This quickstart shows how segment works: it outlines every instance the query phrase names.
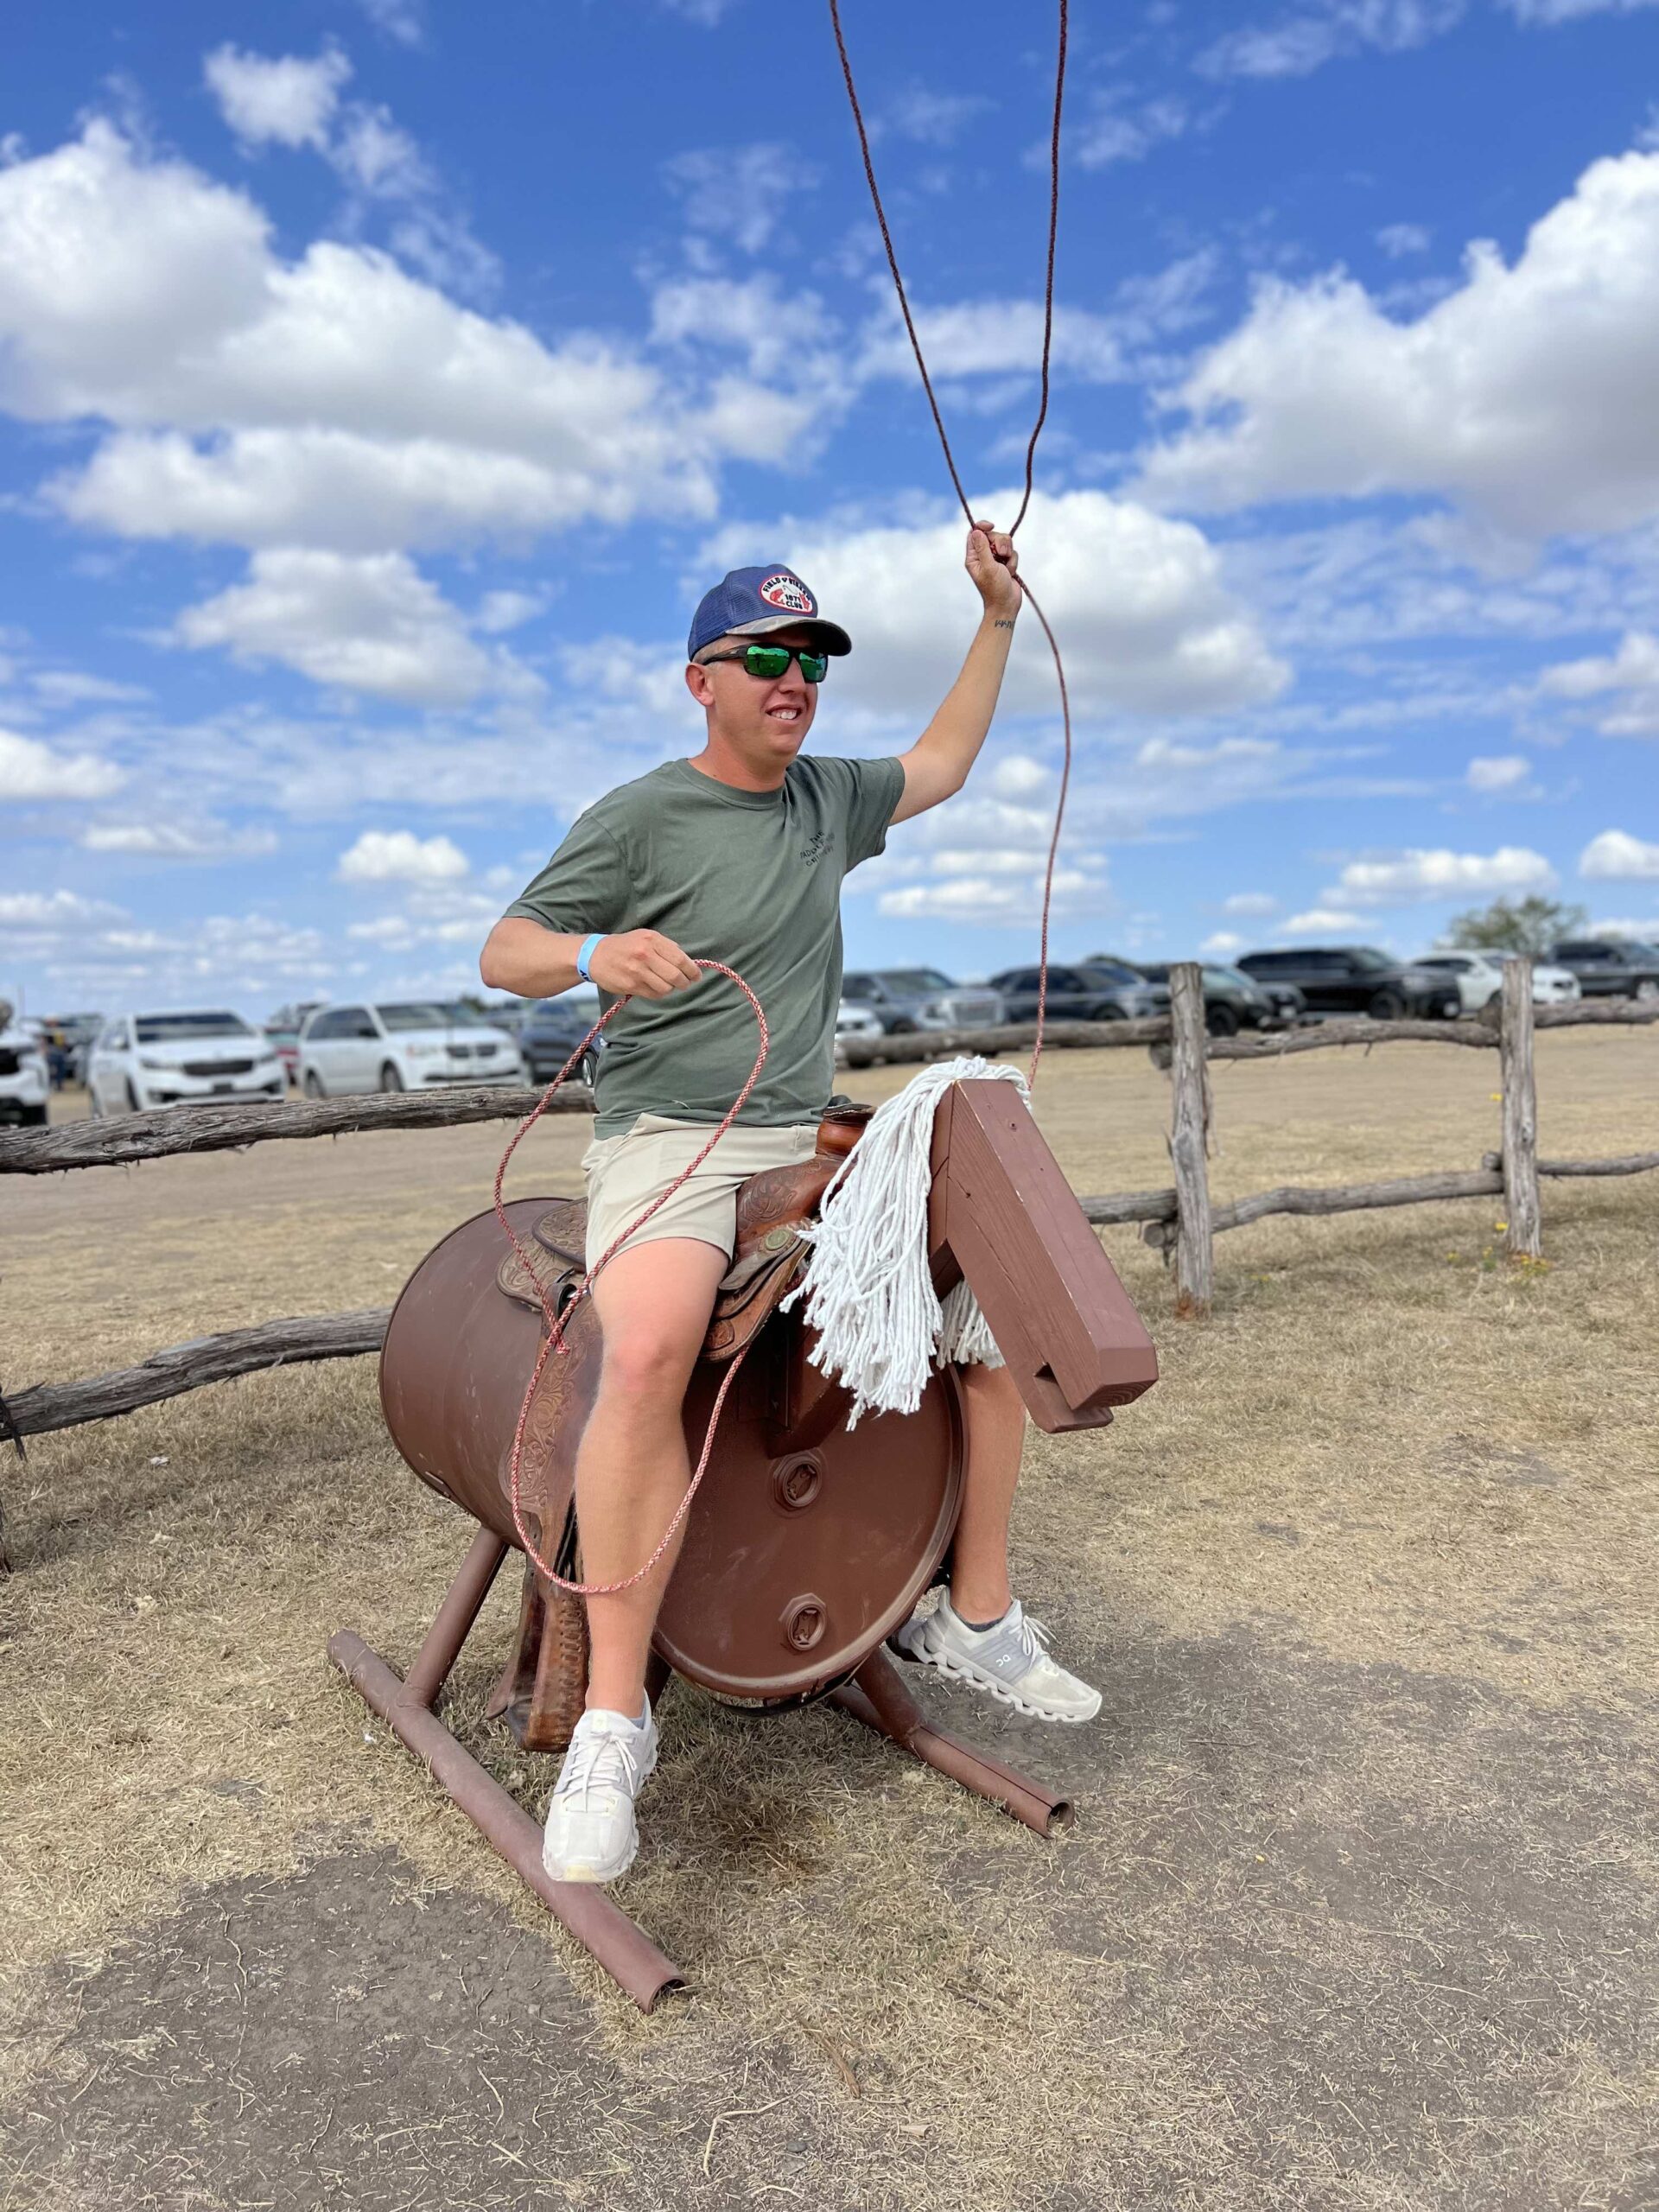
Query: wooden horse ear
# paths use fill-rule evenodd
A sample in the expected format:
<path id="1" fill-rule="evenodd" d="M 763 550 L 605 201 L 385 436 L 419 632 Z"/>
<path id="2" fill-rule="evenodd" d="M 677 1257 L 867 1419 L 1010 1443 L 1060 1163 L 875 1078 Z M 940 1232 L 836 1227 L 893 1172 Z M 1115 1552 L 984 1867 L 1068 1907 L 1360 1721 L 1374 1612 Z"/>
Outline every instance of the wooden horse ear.
<path id="1" fill-rule="evenodd" d="M 967 1081 L 953 1084 L 941 1100 L 934 1127 L 928 1246 L 936 1288 L 942 1294 L 965 1276 L 1034 1422 L 1048 1432 L 1105 1426 L 1116 1408 L 1141 1395 L 1157 1380 L 1156 1352 L 1140 1316 L 1016 1087 L 1005 1082 Z"/>

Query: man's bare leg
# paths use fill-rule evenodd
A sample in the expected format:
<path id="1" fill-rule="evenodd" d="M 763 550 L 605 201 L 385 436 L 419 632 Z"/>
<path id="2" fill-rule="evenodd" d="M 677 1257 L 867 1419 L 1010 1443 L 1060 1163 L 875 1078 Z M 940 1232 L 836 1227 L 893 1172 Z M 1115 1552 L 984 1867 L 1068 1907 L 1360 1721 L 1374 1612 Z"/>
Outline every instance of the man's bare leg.
<path id="1" fill-rule="evenodd" d="M 974 1366 L 961 1372 L 966 1413 L 966 1459 L 963 1502 L 953 1545 L 950 1592 L 934 1612 L 904 1624 L 891 1639 L 901 1651 L 1034 1717 L 1074 1724 L 1093 1719 L 1100 1708 L 1100 1694 L 1058 1666 L 1048 1655 L 1045 1637 L 1013 1598 L 1007 1569 L 1009 1518 L 1020 1465 L 1025 1422 L 1024 1403 L 1006 1370 Z"/>
<path id="2" fill-rule="evenodd" d="M 585 1582 L 616 1581 L 636 1572 L 659 1542 L 690 1478 L 681 1414 L 684 1393 L 707 1328 L 716 1290 L 730 1262 L 720 1248 L 692 1238 L 665 1238 L 624 1249 L 603 1270 L 593 1294 L 605 1338 L 600 1390 L 580 1446 L 575 1473 L 575 1497 Z M 587 1707 L 638 1717 L 644 1703 L 644 1677 L 652 1629 L 683 1535 L 683 1525 L 652 1573 L 622 1592 L 587 1600 L 591 1652 Z"/>
<path id="3" fill-rule="evenodd" d="M 1023 1450 L 1026 1410 L 1017 1388 L 1006 1369 L 974 1365 L 960 1371 L 966 1410 L 966 1461 L 963 1503 L 953 1545 L 950 1584 L 951 1602 L 959 1616 L 968 1622 L 987 1623 L 1001 1618 L 1012 1602 L 1007 1563 L 1009 1523 Z"/>

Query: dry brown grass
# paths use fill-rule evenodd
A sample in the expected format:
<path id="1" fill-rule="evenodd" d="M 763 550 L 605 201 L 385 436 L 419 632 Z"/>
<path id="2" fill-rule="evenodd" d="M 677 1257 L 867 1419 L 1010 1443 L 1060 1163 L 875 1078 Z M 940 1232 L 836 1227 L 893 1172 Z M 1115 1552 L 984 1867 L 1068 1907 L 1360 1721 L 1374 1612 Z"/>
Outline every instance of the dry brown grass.
<path id="1" fill-rule="evenodd" d="M 41 2005 L 214 1883 L 288 1874 L 351 1839 L 396 1847 L 429 1896 L 460 1885 L 544 1946 L 549 1979 L 568 1973 L 593 2021 L 640 2203 L 662 2202 L 1001 2204 L 1408 2207 L 1574 2200 L 1651 2132 L 1654 2053 L 1591 2005 L 1560 1960 L 1489 2063 L 1481 2025 L 1524 1979 L 1531 1869 L 1600 1916 L 1632 1958 L 1655 1874 L 1624 1799 L 1601 1801 L 1584 1777 L 1651 1758 L 1655 1628 L 1650 1588 L 1659 1180 L 1546 1187 L 1546 1271 L 1517 1274 L 1497 1259 L 1489 1202 L 1256 1226 L 1219 1242 L 1217 1313 L 1201 1328 L 1173 1325 L 1160 1264 L 1125 1230 L 1108 1243 L 1159 1338 L 1163 1382 L 1104 1435 L 1032 1440 L 1016 1535 L 1023 1587 L 1108 1688 L 1103 1727 L 1055 1741 L 1019 1724 L 957 1721 L 1084 1795 L 1079 1833 L 1051 1849 L 824 1710 L 759 1725 L 677 1694 L 627 1906 L 696 1974 L 696 2006 L 640 2020 L 543 1923 L 493 1858 L 325 1664 L 324 1639 L 347 1620 L 401 1665 L 412 1652 L 467 1531 L 401 1468 L 379 1428 L 369 1362 L 250 1378 L 110 1424 L 40 1440 L 3 1473 L 17 1573 L 0 1586 L 0 1944 L 15 2033 L 0 2049 L 0 2113 L 29 2081 L 86 2088 Z M 480 1129 L 362 1137 L 78 1175 L 4 1193 L 5 1383 L 66 1379 L 213 1327 L 385 1300 L 426 1247 L 486 1197 L 502 1132 Z M 1496 1058 L 1426 1046 L 1217 1070 L 1216 1194 L 1473 1164 L 1497 1137 Z M 1065 1054 L 1045 1064 L 1039 1114 L 1076 1188 L 1099 1192 L 1161 1182 L 1165 1084 L 1138 1053 Z M 1655 1037 L 1553 1033 L 1539 1043 L 1543 1149 L 1583 1155 L 1659 1146 Z M 478 1721 L 513 1600 L 505 1582 L 456 1678 L 457 1727 L 530 1803 L 551 1775 Z M 100 2202 L 63 2146 L 0 2190 L 0 2205 Z M 585 1123 L 538 1131 L 524 1189 L 574 1190 Z M 1408 1993 L 1427 2023 L 1421 2057 L 1366 2056 L 1369 2016 Z M 1446 1848 L 1397 1892 L 1341 1900 L 1434 1833 Z M 1435 1969 L 1410 1944 L 1479 1937 L 1484 1964 Z M 1425 2071 L 1390 2141 L 1377 2083 Z M 505 2167 L 469 2202 L 531 2202 Z M 1459 1974 L 1487 1993 L 1465 2012 L 1437 1992 Z M 1510 1744 L 1540 1799 L 1508 1798 Z M 1567 2056 L 1545 2064 L 1522 2031 L 1537 2022 Z M 846 1079 L 874 1097 L 906 1079 L 898 1069 Z M 1228 2056 L 1261 2047 L 1267 2071 L 1240 2081 Z M 1365 2122 L 1355 2135 L 1318 2082 Z"/>

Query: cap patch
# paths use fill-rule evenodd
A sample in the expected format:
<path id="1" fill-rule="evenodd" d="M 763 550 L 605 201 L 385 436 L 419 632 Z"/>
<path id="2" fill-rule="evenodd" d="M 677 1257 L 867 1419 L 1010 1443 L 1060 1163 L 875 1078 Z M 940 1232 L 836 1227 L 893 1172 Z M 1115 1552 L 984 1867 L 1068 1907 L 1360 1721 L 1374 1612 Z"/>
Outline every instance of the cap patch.
<path id="1" fill-rule="evenodd" d="M 778 572 L 764 580 L 758 587 L 759 596 L 769 604 L 788 613 L 810 617 L 817 614 L 817 604 L 810 593 L 798 579 L 788 572 Z"/>

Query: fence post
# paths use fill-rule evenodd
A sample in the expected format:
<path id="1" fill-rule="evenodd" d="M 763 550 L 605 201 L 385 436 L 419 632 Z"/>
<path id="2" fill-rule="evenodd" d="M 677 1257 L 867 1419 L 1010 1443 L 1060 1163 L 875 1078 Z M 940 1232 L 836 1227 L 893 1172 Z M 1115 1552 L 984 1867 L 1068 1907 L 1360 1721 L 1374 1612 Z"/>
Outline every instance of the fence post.
<path id="1" fill-rule="evenodd" d="M 1500 1050 L 1503 1097 L 1501 1147 L 1506 1221 L 1505 1251 L 1513 1258 L 1537 1259 L 1541 1256 L 1541 1217 L 1538 1169 L 1534 1041 L 1533 961 L 1519 955 L 1503 963 L 1501 999 Z"/>
<path id="2" fill-rule="evenodd" d="M 1206 1055 L 1207 1036 L 1201 969 L 1196 962 L 1176 963 L 1170 970 L 1171 1024 L 1172 1128 L 1169 1146 L 1176 1193 L 1175 1268 L 1178 1314 L 1199 1317 L 1209 1312 L 1213 1291 L 1213 1247 L 1207 1171 L 1209 1092 Z"/>

